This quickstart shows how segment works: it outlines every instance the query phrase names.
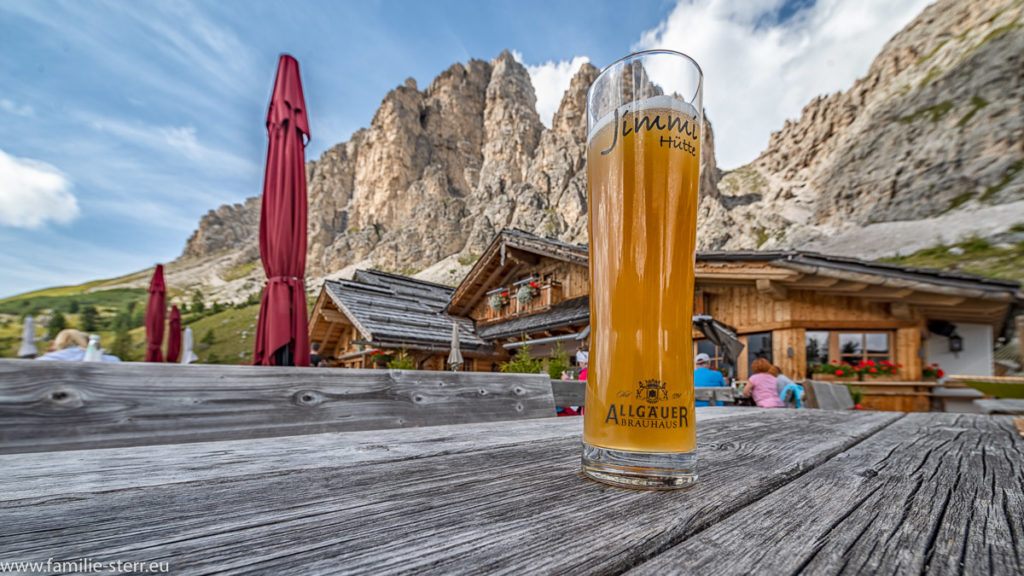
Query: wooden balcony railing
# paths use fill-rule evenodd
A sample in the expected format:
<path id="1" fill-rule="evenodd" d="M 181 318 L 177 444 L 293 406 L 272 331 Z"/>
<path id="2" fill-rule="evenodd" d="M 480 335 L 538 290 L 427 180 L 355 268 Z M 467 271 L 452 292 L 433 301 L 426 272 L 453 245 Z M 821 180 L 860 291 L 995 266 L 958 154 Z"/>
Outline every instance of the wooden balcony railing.
<path id="1" fill-rule="evenodd" d="M 484 318 L 479 319 L 486 323 L 495 322 L 546 311 L 563 300 L 563 293 L 561 283 L 550 281 L 539 284 L 538 295 L 526 303 L 519 302 L 516 295 L 520 283 L 509 289 L 509 302 L 497 311 L 488 304 Z M 499 293 L 496 289 L 493 293 Z"/>

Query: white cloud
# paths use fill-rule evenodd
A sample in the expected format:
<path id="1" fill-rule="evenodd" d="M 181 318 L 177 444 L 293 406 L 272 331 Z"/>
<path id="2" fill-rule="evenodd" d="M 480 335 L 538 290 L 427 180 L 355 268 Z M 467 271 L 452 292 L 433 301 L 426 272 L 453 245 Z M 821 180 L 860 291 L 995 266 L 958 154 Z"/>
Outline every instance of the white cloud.
<path id="1" fill-rule="evenodd" d="M 220 173 L 246 174 L 258 171 L 260 167 L 251 160 L 226 150 L 205 145 L 199 141 L 197 129 L 193 126 L 161 126 L 138 122 L 129 122 L 118 119 L 87 113 L 81 113 L 74 115 L 78 120 L 95 130 L 136 146 L 142 146 L 160 153 L 171 151 L 176 152 L 191 162 Z"/>
<path id="2" fill-rule="evenodd" d="M 548 62 L 538 65 L 525 65 L 528 71 L 537 96 L 537 110 L 543 124 L 550 128 L 554 115 L 557 111 L 565 92 L 569 87 L 572 78 L 582 65 L 591 61 L 585 56 L 576 56 L 570 61 Z M 522 64 L 522 54 L 513 50 L 513 57 Z"/>
<path id="3" fill-rule="evenodd" d="M 0 110 L 17 116 L 26 117 L 32 117 L 35 113 L 33 107 L 26 105 L 20 105 L 8 99 L 0 99 Z"/>
<path id="4" fill-rule="evenodd" d="M 781 128 L 785 120 L 798 118 L 803 106 L 816 96 L 849 88 L 856 79 L 866 73 L 871 62 L 887 41 L 921 11 L 931 0 L 822 0 L 779 24 L 777 16 L 784 0 L 681 0 L 668 17 L 658 26 L 644 33 L 635 49 L 664 48 L 682 51 L 697 60 L 704 72 L 704 104 L 715 130 L 716 157 L 720 166 L 730 169 L 752 161 L 767 146 L 770 133 Z"/>
<path id="5" fill-rule="evenodd" d="M 24 228 L 38 228 L 48 221 L 59 223 L 67 223 L 75 218 L 79 211 L 76 198 L 70 191 L 71 183 L 53 166 L 30 159 L 13 157 L 0 150 L 0 225 Z"/>

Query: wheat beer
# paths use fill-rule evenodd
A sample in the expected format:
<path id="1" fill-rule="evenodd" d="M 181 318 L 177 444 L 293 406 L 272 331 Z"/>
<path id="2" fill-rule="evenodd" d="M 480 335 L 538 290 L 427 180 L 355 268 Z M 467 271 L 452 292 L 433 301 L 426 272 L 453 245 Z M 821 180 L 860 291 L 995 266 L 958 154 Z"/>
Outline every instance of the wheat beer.
<path id="1" fill-rule="evenodd" d="M 660 489 L 687 486 L 696 481 L 696 427 L 694 407 L 692 326 L 696 224 L 701 140 L 700 87 L 699 67 L 685 56 L 663 51 L 635 55 L 617 74 L 610 90 L 600 84 L 612 67 L 605 70 L 592 87 L 588 107 L 605 107 L 599 119 L 588 111 L 590 125 L 587 152 L 590 258 L 590 292 L 591 334 L 584 432 L 583 472 L 600 481 L 637 488 Z M 695 68 L 698 76 L 695 90 L 669 95 L 654 73 L 672 67 L 648 62 L 655 57 Z"/>

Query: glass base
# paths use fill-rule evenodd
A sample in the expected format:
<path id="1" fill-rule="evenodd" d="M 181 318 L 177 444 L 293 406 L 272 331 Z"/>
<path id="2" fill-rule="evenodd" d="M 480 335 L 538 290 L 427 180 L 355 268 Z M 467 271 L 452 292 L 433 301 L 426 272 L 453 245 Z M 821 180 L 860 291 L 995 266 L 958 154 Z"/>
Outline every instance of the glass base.
<path id="1" fill-rule="evenodd" d="M 655 453 L 614 450 L 592 446 L 583 442 L 582 471 L 588 477 L 600 482 L 620 487 L 648 490 L 667 490 L 683 488 L 695 485 L 698 479 L 696 451 L 685 453 Z"/>

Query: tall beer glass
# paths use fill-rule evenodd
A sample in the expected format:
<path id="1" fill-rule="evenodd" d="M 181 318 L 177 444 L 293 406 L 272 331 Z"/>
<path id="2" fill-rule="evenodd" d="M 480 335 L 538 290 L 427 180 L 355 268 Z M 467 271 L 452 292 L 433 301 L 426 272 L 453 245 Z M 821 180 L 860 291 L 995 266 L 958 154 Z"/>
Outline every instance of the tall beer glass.
<path id="1" fill-rule="evenodd" d="M 697 481 L 692 332 L 696 222 L 702 131 L 702 72 L 694 60 L 678 52 L 655 50 L 630 55 L 604 69 L 588 92 L 588 134 L 587 153 L 590 255 L 590 308 L 592 332 L 586 398 L 582 464 L 585 475 L 609 484 L 646 489 L 669 489 L 689 486 Z"/>

